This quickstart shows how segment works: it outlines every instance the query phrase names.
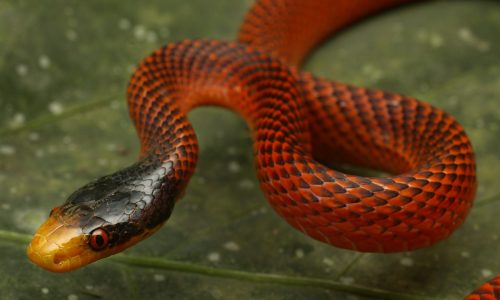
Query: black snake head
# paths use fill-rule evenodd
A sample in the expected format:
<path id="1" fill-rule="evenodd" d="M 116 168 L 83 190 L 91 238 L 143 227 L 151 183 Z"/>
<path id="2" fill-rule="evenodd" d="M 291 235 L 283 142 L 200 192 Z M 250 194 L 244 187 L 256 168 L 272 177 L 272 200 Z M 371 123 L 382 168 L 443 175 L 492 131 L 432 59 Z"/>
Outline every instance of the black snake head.
<path id="1" fill-rule="evenodd" d="M 179 197 L 177 182 L 170 175 L 173 170 L 171 161 L 161 163 L 157 160 L 146 159 L 125 169 L 119 171 L 111 175 L 105 176 L 85 185 L 72 194 L 63 205 L 52 210 L 48 219 L 38 230 L 27 250 L 29 257 L 32 261 L 50 271 L 57 272 L 63 272 L 70 271 L 121 251 L 144 239 L 160 228 L 170 215 L 176 201 Z"/>

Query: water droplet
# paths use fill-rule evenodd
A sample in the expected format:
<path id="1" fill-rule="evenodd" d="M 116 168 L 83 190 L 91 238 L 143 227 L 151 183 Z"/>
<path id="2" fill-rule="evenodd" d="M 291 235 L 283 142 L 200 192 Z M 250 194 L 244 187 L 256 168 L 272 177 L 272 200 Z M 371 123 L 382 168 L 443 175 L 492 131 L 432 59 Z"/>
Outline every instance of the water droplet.
<path id="1" fill-rule="evenodd" d="M 67 145 L 67 144 L 71 144 L 72 142 L 72 137 L 67 135 L 65 137 L 64 135 L 62 142 L 63 140 L 63 143 Z"/>
<path id="2" fill-rule="evenodd" d="M 323 258 L 322 262 L 326 265 L 328 266 L 332 266 L 334 265 L 334 261 L 332 259 L 328 258 Z"/>
<path id="3" fill-rule="evenodd" d="M 78 300 L 78 296 L 74 294 L 69 294 L 67 299 L 70 300 Z"/>
<path id="4" fill-rule="evenodd" d="M 22 113 L 16 113 L 9 122 L 9 126 L 13 128 L 17 128 L 21 126 L 25 123 L 26 119 L 25 115 Z"/>
<path id="5" fill-rule="evenodd" d="M 144 26 L 142 25 L 138 25 L 134 27 L 134 35 L 136 39 L 140 40 L 144 39 L 144 38 L 146 34 L 146 30 Z"/>
<path id="6" fill-rule="evenodd" d="M 470 257 L 470 253 L 466 251 L 462 251 L 461 254 L 462 257 L 465 258 L 469 258 Z"/>
<path id="7" fill-rule="evenodd" d="M 369 64 L 365 65 L 364 65 L 362 69 L 362 72 L 368 76 L 373 80 L 378 80 L 382 78 L 383 76 L 383 71 L 373 65 Z"/>
<path id="8" fill-rule="evenodd" d="M 465 43 L 474 47 L 478 50 L 482 52 L 485 52 L 490 50 L 490 44 L 488 41 L 482 40 L 473 34 L 473 33 L 470 28 L 464 27 L 463 27 L 459 29 L 458 34 L 459 38 L 463 40 Z"/>
<path id="9" fill-rule="evenodd" d="M 459 29 L 458 34 L 461 39 L 465 41 L 469 41 L 471 40 L 473 36 L 471 31 L 470 29 L 466 27 L 463 27 Z"/>
<path id="10" fill-rule="evenodd" d="M 66 38 L 70 41 L 75 41 L 77 38 L 78 37 L 77 32 L 71 29 L 66 31 Z"/>
<path id="11" fill-rule="evenodd" d="M 235 242 L 233 241 L 229 241 L 224 244 L 224 248 L 230 251 L 238 251 L 240 250 L 240 246 Z"/>
<path id="12" fill-rule="evenodd" d="M 30 132 L 28 136 L 28 139 L 31 141 L 38 141 L 40 139 L 40 135 L 36 132 Z"/>
<path id="13" fill-rule="evenodd" d="M 481 273 L 484 278 L 487 278 L 492 277 L 493 273 L 491 270 L 487 269 L 483 269 L 482 268 Z"/>
<path id="14" fill-rule="evenodd" d="M 478 41 L 476 44 L 477 49 L 480 51 L 485 52 L 489 51 L 491 47 L 490 48 L 490 43 L 485 41 Z"/>
<path id="15" fill-rule="evenodd" d="M 241 170 L 241 165 L 236 161 L 231 161 L 228 166 L 228 168 L 229 172 L 234 173 L 239 173 Z"/>
<path id="16" fill-rule="evenodd" d="M 51 113 L 55 115 L 59 115 L 63 113 L 64 109 L 62 104 L 60 102 L 54 101 L 50 103 L 49 104 L 48 108 Z"/>
<path id="17" fill-rule="evenodd" d="M 49 289 L 45 287 L 41 288 L 42 295 L 43 294 L 48 294 L 49 293 Z"/>
<path id="18" fill-rule="evenodd" d="M 123 106 L 121 106 L 121 102 L 119 102 L 115 100 L 111 102 L 111 108 L 115 110 L 119 109 Z"/>
<path id="19" fill-rule="evenodd" d="M 130 29 L 131 25 L 131 24 L 130 20 L 126 19 L 127 18 L 124 18 L 120 19 L 118 23 L 118 27 L 123 30 L 127 30 Z"/>
<path id="20" fill-rule="evenodd" d="M 304 255 L 304 250 L 299 248 L 300 249 L 296 249 L 295 252 L 295 256 L 298 258 L 303 258 L 305 254 Z"/>
<path id="21" fill-rule="evenodd" d="M 412 258 L 408 257 L 403 257 L 400 261 L 401 265 L 405 266 L 406 267 L 410 267 L 414 265 L 414 262 Z"/>
<path id="22" fill-rule="evenodd" d="M 43 69 L 46 69 L 50 67 L 51 63 L 51 62 L 48 56 L 44 55 L 41 55 L 39 58 L 38 62 L 40 67 Z"/>
<path id="23" fill-rule="evenodd" d="M 432 33 L 429 38 L 429 42 L 430 44 L 433 48 L 437 48 L 441 47 L 444 43 L 443 37 L 440 35 L 436 33 Z"/>
<path id="24" fill-rule="evenodd" d="M 239 188 L 249 190 L 254 188 L 255 186 L 254 182 L 252 180 L 248 179 L 243 179 L 238 182 L 238 186 Z"/>
<path id="25" fill-rule="evenodd" d="M 238 154 L 237 153 L 237 148 L 235 147 L 230 146 L 232 147 L 228 147 L 226 151 L 227 151 L 227 154 L 232 155 Z"/>
<path id="26" fill-rule="evenodd" d="M 20 64 L 16 66 L 16 71 L 19 76 L 23 76 L 27 75 L 28 71 L 28 67 L 27 66 L 23 64 Z"/>
<path id="27" fill-rule="evenodd" d="M 347 285 L 353 284 L 355 281 L 353 277 L 349 277 L 344 276 L 340 277 L 340 282 Z"/>
<path id="28" fill-rule="evenodd" d="M 3 155 L 9 156 L 14 155 L 16 151 L 15 147 L 8 145 L 0 145 L 0 154 Z"/>
<path id="29" fill-rule="evenodd" d="M 160 282 L 164 281 L 165 279 L 165 275 L 161 274 L 154 274 L 154 276 L 153 277 L 155 281 Z"/>
<path id="30" fill-rule="evenodd" d="M 210 253 L 209 253 L 207 257 L 209 261 L 214 262 L 216 262 L 220 261 L 220 254 L 217 252 L 212 252 Z"/>
<path id="31" fill-rule="evenodd" d="M 36 149 L 35 152 L 35 156 L 38 158 L 43 158 L 41 157 L 45 156 L 45 151 L 41 149 Z"/>

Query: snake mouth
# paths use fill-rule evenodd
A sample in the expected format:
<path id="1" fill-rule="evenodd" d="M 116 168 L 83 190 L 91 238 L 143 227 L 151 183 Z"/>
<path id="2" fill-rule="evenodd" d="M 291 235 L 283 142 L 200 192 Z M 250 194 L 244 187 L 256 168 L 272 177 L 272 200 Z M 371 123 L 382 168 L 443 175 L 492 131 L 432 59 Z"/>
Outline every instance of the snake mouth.
<path id="1" fill-rule="evenodd" d="M 95 254 L 88 246 L 88 237 L 83 232 L 81 228 L 63 223 L 57 216 L 53 215 L 45 223 L 40 226 L 31 242 L 27 248 L 27 254 L 30 260 L 44 269 L 54 272 L 67 272 L 75 269 L 94 261 L 98 259 Z"/>

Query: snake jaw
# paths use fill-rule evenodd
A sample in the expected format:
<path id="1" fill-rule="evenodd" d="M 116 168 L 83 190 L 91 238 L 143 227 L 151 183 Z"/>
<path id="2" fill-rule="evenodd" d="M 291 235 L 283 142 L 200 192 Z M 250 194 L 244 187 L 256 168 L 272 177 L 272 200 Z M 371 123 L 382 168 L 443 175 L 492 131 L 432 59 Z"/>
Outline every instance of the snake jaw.
<path id="1" fill-rule="evenodd" d="M 56 215 L 52 214 L 46 222 L 40 226 L 31 242 L 27 248 L 27 253 L 30 260 L 36 264 L 47 270 L 54 272 L 67 272 L 92 262 L 100 258 L 102 256 L 88 248 L 88 235 L 84 234 L 81 228 L 66 224 Z"/>

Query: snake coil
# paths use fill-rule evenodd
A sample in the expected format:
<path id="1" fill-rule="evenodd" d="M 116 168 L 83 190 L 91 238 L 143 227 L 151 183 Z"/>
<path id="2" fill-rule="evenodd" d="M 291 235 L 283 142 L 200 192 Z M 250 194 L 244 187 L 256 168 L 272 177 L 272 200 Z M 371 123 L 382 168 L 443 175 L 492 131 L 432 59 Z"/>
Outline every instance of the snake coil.
<path id="1" fill-rule="evenodd" d="M 359 19 L 383 9 L 410 1 L 398 0 L 260 0 L 254 4 L 242 25 L 237 42 L 223 42 L 212 40 L 190 40 L 166 45 L 144 59 L 133 74 L 128 87 L 128 106 L 141 143 L 141 160 L 134 165 L 89 183 L 73 193 L 63 205 L 54 209 L 46 223 L 40 227 L 28 249 L 29 258 L 42 267 L 55 272 L 69 271 L 128 248 L 158 230 L 169 217 L 195 169 L 198 148 L 195 134 L 187 118 L 187 113 L 197 105 L 215 105 L 234 110 L 244 117 L 253 133 L 256 166 L 261 187 L 273 209 L 292 226 L 317 240 L 342 248 L 367 252 L 390 252 L 407 251 L 429 246 L 449 236 L 465 219 L 472 205 L 476 189 L 475 161 L 472 146 L 462 127 L 448 114 L 426 103 L 396 93 L 364 88 L 323 79 L 299 70 L 300 63 L 315 46 L 332 33 Z M 319 161 L 348 163 L 395 174 L 387 177 L 365 177 L 347 174 L 329 168 Z M 500 299 L 500 277 L 474 291 L 467 299 Z"/>

